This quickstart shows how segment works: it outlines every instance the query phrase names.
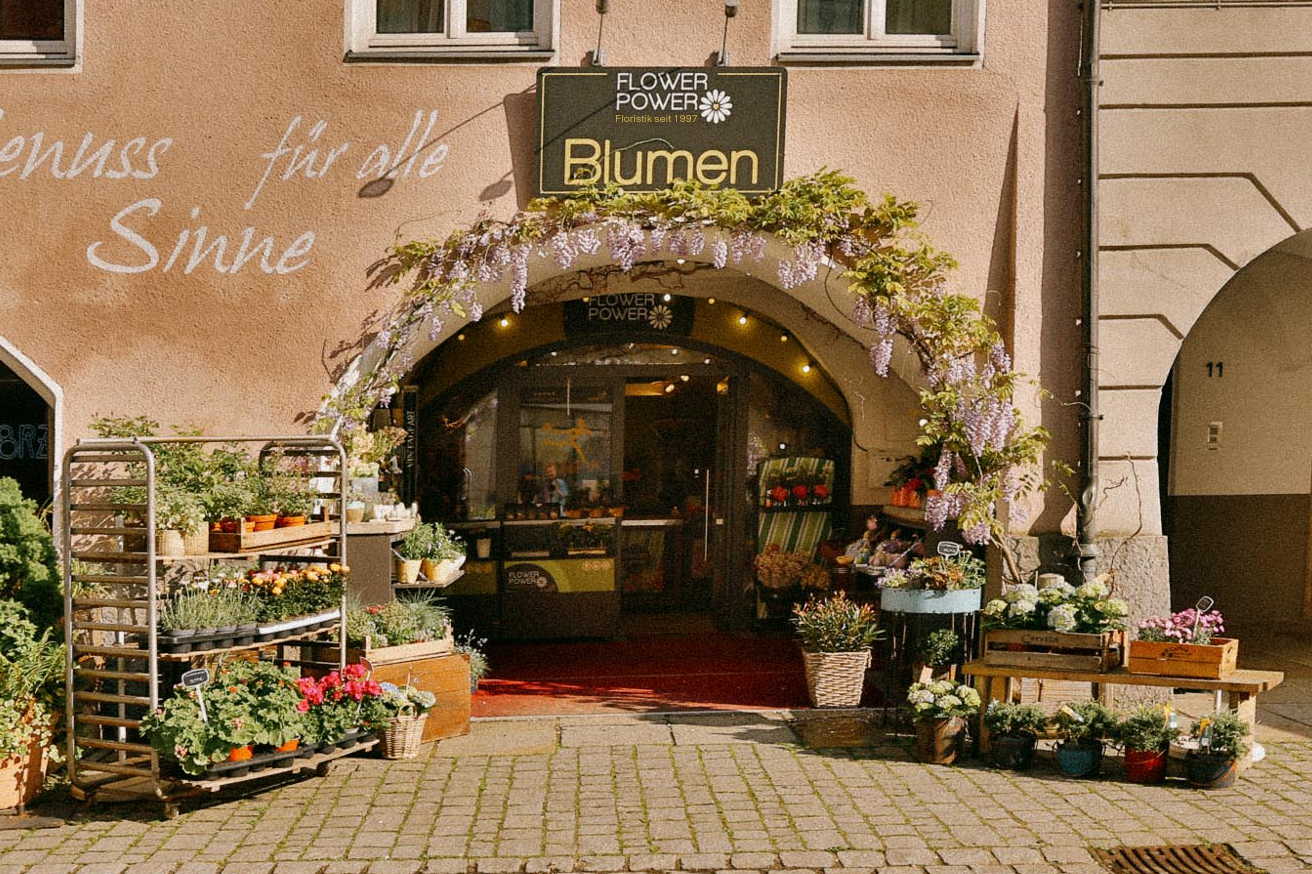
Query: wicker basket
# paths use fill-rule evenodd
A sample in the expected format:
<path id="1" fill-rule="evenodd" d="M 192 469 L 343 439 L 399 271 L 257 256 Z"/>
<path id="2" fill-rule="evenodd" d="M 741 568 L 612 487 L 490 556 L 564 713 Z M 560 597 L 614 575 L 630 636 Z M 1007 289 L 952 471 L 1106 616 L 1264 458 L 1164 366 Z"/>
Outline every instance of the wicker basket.
<path id="1" fill-rule="evenodd" d="M 427 713 L 416 716 L 395 716 L 388 722 L 388 727 L 379 733 L 381 750 L 384 758 L 390 760 L 413 759 L 418 756 Z"/>
<path id="2" fill-rule="evenodd" d="M 838 653 L 818 652 L 803 652 L 805 671 L 809 693 L 813 705 L 819 707 L 854 707 L 860 704 L 864 683 L 865 673 L 871 663 L 871 650 Z"/>

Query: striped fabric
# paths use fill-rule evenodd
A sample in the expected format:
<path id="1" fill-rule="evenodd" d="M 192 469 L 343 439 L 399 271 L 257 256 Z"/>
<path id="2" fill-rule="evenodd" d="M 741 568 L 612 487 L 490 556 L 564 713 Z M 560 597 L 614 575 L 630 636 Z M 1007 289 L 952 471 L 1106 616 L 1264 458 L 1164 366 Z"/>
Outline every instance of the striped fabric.
<path id="1" fill-rule="evenodd" d="M 829 536 L 832 529 L 830 510 L 826 508 L 800 508 L 793 510 L 761 510 L 758 520 L 757 550 L 763 552 L 770 544 L 777 544 L 784 551 L 803 553 L 814 557 L 819 547 Z M 763 493 L 769 483 L 786 481 L 794 477 L 809 481 L 820 478 L 832 494 L 834 486 L 835 465 L 832 460 L 815 457 L 786 457 L 768 459 L 760 463 L 758 470 L 758 487 Z"/>

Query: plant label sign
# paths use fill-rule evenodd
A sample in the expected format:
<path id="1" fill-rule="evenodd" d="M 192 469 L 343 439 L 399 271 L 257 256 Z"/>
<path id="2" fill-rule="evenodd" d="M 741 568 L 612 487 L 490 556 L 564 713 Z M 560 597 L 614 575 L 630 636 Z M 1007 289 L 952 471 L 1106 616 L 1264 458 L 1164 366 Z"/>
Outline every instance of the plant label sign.
<path id="1" fill-rule="evenodd" d="M 207 669 L 201 668 L 187 671 L 182 675 L 181 684 L 186 687 L 193 688 L 202 686 L 209 682 L 210 678 L 210 673 Z"/>
<path id="2" fill-rule="evenodd" d="M 937 549 L 938 555 L 949 559 L 957 557 L 961 552 L 962 548 L 961 544 L 950 541 L 943 541 L 938 544 Z"/>
<path id="3" fill-rule="evenodd" d="M 539 121 L 535 194 L 542 196 L 560 195 L 615 184 L 633 192 L 665 189 L 680 181 L 695 181 L 709 187 L 733 188 L 745 194 L 766 194 L 779 188 L 782 180 L 787 71 L 781 67 L 733 68 L 601 68 L 567 69 L 553 67 L 539 69 L 537 83 Z"/>

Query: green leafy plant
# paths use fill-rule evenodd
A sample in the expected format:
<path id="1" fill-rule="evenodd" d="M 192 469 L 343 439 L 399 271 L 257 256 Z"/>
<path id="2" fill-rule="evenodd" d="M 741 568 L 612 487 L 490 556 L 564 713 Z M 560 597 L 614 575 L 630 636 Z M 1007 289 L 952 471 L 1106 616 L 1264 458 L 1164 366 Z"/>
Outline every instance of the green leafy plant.
<path id="1" fill-rule="evenodd" d="M 63 603 L 56 552 L 52 536 L 39 514 L 36 502 L 23 497 L 18 482 L 11 478 L 0 477 L 0 599 L 17 601 L 28 609 L 35 624 L 41 628 L 56 628 L 59 624 Z"/>
<path id="2" fill-rule="evenodd" d="M 1235 760 L 1247 756 L 1251 748 L 1248 738 L 1251 733 L 1251 726 L 1233 711 L 1220 711 L 1195 721 L 1191 728 L 1191 736 L 1199 741 L 1199 753 Z"/>
<path id="3" fill-rule="evenodd" d="M 955 717 L 969 717 L 977 714 L 981 704 L 979 693 L 970 686 L 945 680 L 922 683 L 914 683 L 908 689 L 907 702 L 916 717 L 926 719 L 941 719 Z"/>
<path id="4" fill-rule="evenodd" d="M 924 664 L 932 666 L 943 666 L 957 663 L 960 659 L 961 654 L 962 640 L 952 629 L 938 629 L 926 636 L 917 649 L 918 656 Z"/>
<path id="5" fill-rule="evenodd" d="M 29 611 L 17 601 L 0 601 L 0 762 L 14 755 L 26 755 L 29 745 L 39 745 L 52 759 L 58 754 L 51 746 L 51 714 L 59 712 L 63 705 L 65 649 L 56 639 L 51 629 L 39 630 L 29 617 Z"/>
<path id="6" fill-rule="evenodd" d="M 242 519 L 250 510 L 252 501 L 251 485 L 243 476 L 217 482 L 207 493 L 202 496 L 201 501 L 207 521 L 216 521 Z"/>
<path id="7" fill-rule="evenodd" d="M 1171 725 L 1170 712 L 1168 708 L 1162 705 L 1143 705 L 1116 721 L 1113 732 L 1113 740 L 1126 751 L 1137 752 L 1155 752 L 1166 749 L 1180 734 L 1180 729 Z"/>
<path id="8" fill-rule="evenodd" d="M 1113 736 L 1116 725 L 1116 718 L 1114 713 L 1099 701 L 1072 702 L 1059 708 L 1054 715 L 1054 722 L 1060 735 L 1065 742 L 1078 746 L 1104 742 Z"/>
<path id="9" fill-rule="evenodd" d="M 487 643 L 486 639 L 475 636 L 472 631 L 468 631 L 461 635 L 456 637 L 454 648 L 456 652 L 468 655 L 470 665 L 471 681 L 475 684 L 487 676 L 490 671 L 490 663 L 484 649 Z"/>
<path id="10" fill-rule="evenodd" d="M 991 701 L 982 717 L 985 726 L 994 734 L 1000 736 L 1025 737 L 1035 737 L 1046 731 L 1049 719 L 1042 709 L 1034 705 L 1007 703 Z"/>
<path id="11" fill-rule="evenodd" d="M 239 625 L 256 621 L 260 613 L 260 604 L 254 595 L 233 588 L 217 588 L 212 590 L 194 589 L 185 589 L 177 593 L 160 609 L 158 619 L 159 627 L 166 632 L 172 632 Z"/>
<path id="12" fill-rule="evenodd" d="M 794 605 L 792 621 L 798 632 L 803 650 L 809 652 L 853 652 L 868 649 L 872 643 L 884 635 L 878 624 L 878 618 L 868 605 L 857 604 L 847 599 L 843 592 L 839 592 L 827 599 L 810 598 L 805 604 Z"/>
<path id="13" fill-rule="evenodd" d="M 309 516 L 313 510 L 316 494 L 310 490 L 304 477 L 288 473 L 274 474 L 268 478 L 271 495 L 270 502 L 274 512 L 283 517 L 298 517 Z"/>
<path id="14" fill-rule="evenodd" d="M 902 588 L 946 591 L 983 588 L 986 566 L 984 561 L 964 550 L 954 557 L 934 556 L 913 561 L 905 572 L 888 573 L 883 580 L 884 588 Z"/>
<path id="15" fill-rule="evenodd" d="M 427 523 L 417 523 L 411 530 L 407 531 L 396 545 L 395 549 L 398 555 L 407 560 L 420 560 L 432 557 L 434 536 L 433 526 Z"/>
<path id="16" fill-rule="evenodd" d="M 387 604 L 350 607 L 347 616 L 347 641 L 353 647 L 363 647 L 367 638 L 373 647 L 395 646 L 440 639 L 446 636 L 450 629 L 449 612 L 433 598 L 422 596 L 404 596 Z"/>
<path id="17" fill-rule="evenodd" d="M 165 481 L 161 481 L 156 484 L 155 495 L 155 524 L 157 530 L 176 530 L 186 535 L 193 534 L 203 529 L 206 521 L 206 513 L 201 500 L 198 496 L 178 485 Z"/>
<path id="18" fill-rule="evenodd" d="M 384 681 L 380 686 L 382 690 L 381 703 L 386 710 L 389 716 L 416 716 L 426 712 L 435 706 L 437 698 L 434 694 L 409 685 L 401 686 Z"/>

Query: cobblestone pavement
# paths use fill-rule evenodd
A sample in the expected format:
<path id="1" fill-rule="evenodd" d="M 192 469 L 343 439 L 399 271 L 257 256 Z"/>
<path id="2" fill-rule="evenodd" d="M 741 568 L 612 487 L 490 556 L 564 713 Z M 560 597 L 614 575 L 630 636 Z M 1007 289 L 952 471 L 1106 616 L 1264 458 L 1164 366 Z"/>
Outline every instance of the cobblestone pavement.
<path id="1" fill-rule="evenodd" d="M 1060 779 L 1045 761 L 1026 775 L 992 770 L 975 761 L 952 769 L 913 763 L 904 738 L 886 736 L 856 718 L 790 723 L 782 713 L 668 717 L 619 716 L 477 723 L 473 734 L 432 746 L 418 762 L 346 759 L 329 776 L 285 783 L 248 797 L 220 799 L 160 822 L 157 806 L 78 808 L 60 829 L 0 831 L 0 874 L 211 872 L 215 874 L 361 874 L 490 872 L 713 870 L 840 870 L 906 874 L 1099 874 L 1089 847 L 1223 841 L 1272 874 L 1312 870 L 1312 730 L 1306 713 L 1312 660 L 1290 662 L 1292 681 L 1263 717 L 1267 759 L 1247 770 L 1234 789 L 1200 792 L 1178 785 L 1144 788 L 1119 781 L 1119 765 L 1109 761 L 1099 781 Z"/>

